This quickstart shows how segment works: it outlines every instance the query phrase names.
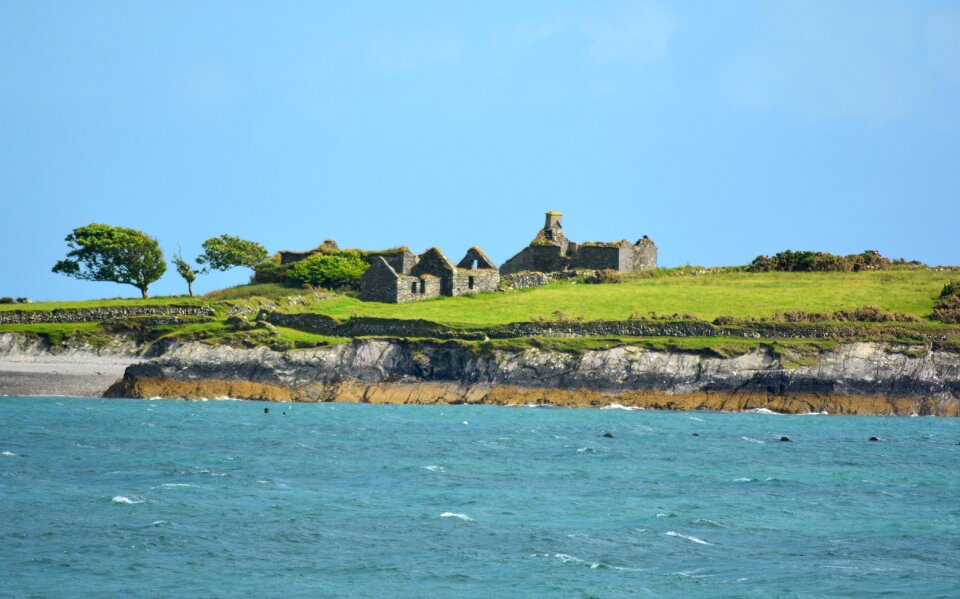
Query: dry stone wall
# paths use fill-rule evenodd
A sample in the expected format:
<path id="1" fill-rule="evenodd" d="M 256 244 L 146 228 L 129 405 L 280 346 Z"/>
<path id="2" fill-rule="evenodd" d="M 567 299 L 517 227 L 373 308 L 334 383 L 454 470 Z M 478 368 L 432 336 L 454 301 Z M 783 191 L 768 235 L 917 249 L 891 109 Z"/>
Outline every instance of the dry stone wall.
<path id="1" fill-rule="evenodd" d="M 118 306 L 76 309 L 62 309 L 49 311 L 43 310 L 22 310 L 0 311 L 0 324 L 21 324 L 66 323 L 108 321 L 120 320 L 133 317 L 146 317 L 214 316 L 214 311 L 210 308 L 203 306 L 183 306 L 170 305 L 166 306 Z"/>

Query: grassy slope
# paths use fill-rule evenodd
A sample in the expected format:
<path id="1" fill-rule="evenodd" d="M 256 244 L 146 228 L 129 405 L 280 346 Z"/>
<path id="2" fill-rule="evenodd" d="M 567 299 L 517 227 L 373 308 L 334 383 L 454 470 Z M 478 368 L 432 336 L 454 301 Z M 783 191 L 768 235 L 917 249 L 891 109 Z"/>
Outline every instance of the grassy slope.
<path id="1" fill-rule="evenodd" d="M 540 317 L 550 318 L 558 310 L 572 318 L 619 320 L 629 318 L 632 313 L 689 314 L 709 320 L 721 315 L 740 317 L 763 317 L 789 310 L 828 312 L 872 305 L 883 309 L 929 317 L 937 295 L 949 277 L 949 273 L 904 270 L 866 273 L 749 273 L 735 272 L 694 276 L 667 276 L 629 280 L 621 284 L 591 285 L 568 282 L 556 283 L 544 288 L 515 292 L 440 299 L 400 305 L 361 302 L 355 298 L 339 297 L 316 302 L 300 310 L 318 312 L 342 319 L 354 315 L 427 320 L 455 324 L 485 325 L 529 320 Z"/>

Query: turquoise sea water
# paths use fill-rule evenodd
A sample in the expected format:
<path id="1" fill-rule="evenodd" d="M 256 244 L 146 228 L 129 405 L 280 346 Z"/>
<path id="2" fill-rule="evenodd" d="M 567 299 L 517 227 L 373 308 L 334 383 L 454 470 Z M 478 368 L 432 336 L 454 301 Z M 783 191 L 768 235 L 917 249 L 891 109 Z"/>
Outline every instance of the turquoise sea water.
<path id="1" fill-rule="evenodd" d="M 960 421 L 954 419 L 811 416 L 458 406 L 287 405 L 232 401 L 202 402 L 0 397 L 0 597 L 365 597 L 960 596 Z"/>

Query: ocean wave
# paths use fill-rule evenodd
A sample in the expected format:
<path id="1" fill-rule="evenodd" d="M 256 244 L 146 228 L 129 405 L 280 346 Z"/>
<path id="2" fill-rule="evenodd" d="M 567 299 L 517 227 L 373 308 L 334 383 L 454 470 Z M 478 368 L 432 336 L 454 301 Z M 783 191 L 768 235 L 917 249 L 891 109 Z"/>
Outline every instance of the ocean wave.
<path id="1" fill-rule="evenodd" d="M 830 415 L 828 414 L 830 413 L 825 410 L 818 412 L 811 412 L 803 413 L 795 414 L 799 416 L 810 415 Z"/>
<path id="2" fill-rule="evenodd" d="M 668 536 L 680 538 L 699 544 L 706 545 L 714 545 L 714 544 L 693 536 L 691 535 L 687 535 L 673 531 L 667 531 L 664 535 Z"/>
<path id="3" fill-rule="evenodd" d="M 469 522 L 473 522 L 474 520 L 465 514 L 449 512 L 445 512 L 440 515 L 441 518 L 456 518 L 465 521 Z"/>
<path id="4" fill-rule="evenodd" d="M 601 563 L 595 563 L 564 553 L 555 553 L 553 554 L 543 554 L 547 557 L 552 557 L 559 560 L 563 563 L 589 564 L 591 569 L 597 569 L 601 567 Z"/>
<path id="5" fill-rule="evenodd" d="M 16 454 L 12 452 L 8 451 L 3 451 L 0 455 L 11 457 L 15 456 Z"/>
<path id="6" fill-rule="evenodd" d="M 612 403 L 602 407 L 598 409 L 603 410 L 619 410 L 634 411 L 643 410 L 646 408 L 640 407 L 628 406 L 624 406 L 618 403 Z"/>
<path id="7" fill-rule="evenodd" d="M 693 416 L 692 416 L 687 417 L 691 420 L 698 422 L 704 422 L 704 420 L 700 418 Z"/>
<path id="8" fill-rule="evenodd" d="M 693 520 L 693 524 L 704 525 L 718 528 L 722 528 L 725 526 L 718 522 L 710 519 L 704 518 L 700 518 Z"/>
<path id="9" fill-rule="evenodd" d="M 115 504 L 121 504 L 130 505 L 143 503 L 147 500 L 136 496 L 132 497 L 133 498 L 119 495 L 113 497 L 111 501 Z"/>
<path id="10" fill-rule="evenodd" d="M 770 410 L 766 408 L 757 408 L 746 411 L 757 414 L 778 415 L 782 415 L 781 413 Z"/>
<path id="11" fill-rule="evenodd" d="M 751 482 L 755 480 L 755 479 L 750 478 L 746 477 L 738 477 L 740 478 L 733 479 L 732 482 L 742 483 L 745 482 Z"/>
<path id="12" fill-rule="evenodd" d="M 443 466 L 437 465 L 429 465 L 424 467 L 424 469 L 433 472 L 446 472 L 446 470 Z"/>
<path id="13" fill-rule="evenodd" d="M 745 441 L 752 442 L 752 443 L 765 444 L 766 442 L 762 440 L 750 437 L 744 436 L 740 438 Z"/>

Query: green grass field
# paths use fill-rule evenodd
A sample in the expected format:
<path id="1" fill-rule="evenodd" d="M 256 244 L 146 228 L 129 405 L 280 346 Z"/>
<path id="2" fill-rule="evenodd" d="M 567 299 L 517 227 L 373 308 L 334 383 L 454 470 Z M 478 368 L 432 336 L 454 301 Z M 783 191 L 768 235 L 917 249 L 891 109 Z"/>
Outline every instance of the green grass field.
<path id="1" fill-rule="evenodd" d="M 553 319 L 557 310 L 570 318 L 617 320 L 629 319 L 632 314 L 690 314 L 709 321 L 719 316 L 748 317 L 766 317 L 789 310 L 824 312 L 873 306 L 889 311 L 902 312 L 928 318 L 937 295 L 953 273 L 928 270 L 903 270 L 860 273 L 761 273 L 727 272 L 715 274 L 671 276 L 629 279 L 625 283 L 597 285 L 561 281 L 539 289 L 432 300 L 399 305 L 362 302 L 354 298 L 342 296 L 315 302 L 296 310 L 315 312 L 343 319 L 352 315 L 410 319 L 422 319 L 451 324 L 488 325 L 543 318 Z"/>

